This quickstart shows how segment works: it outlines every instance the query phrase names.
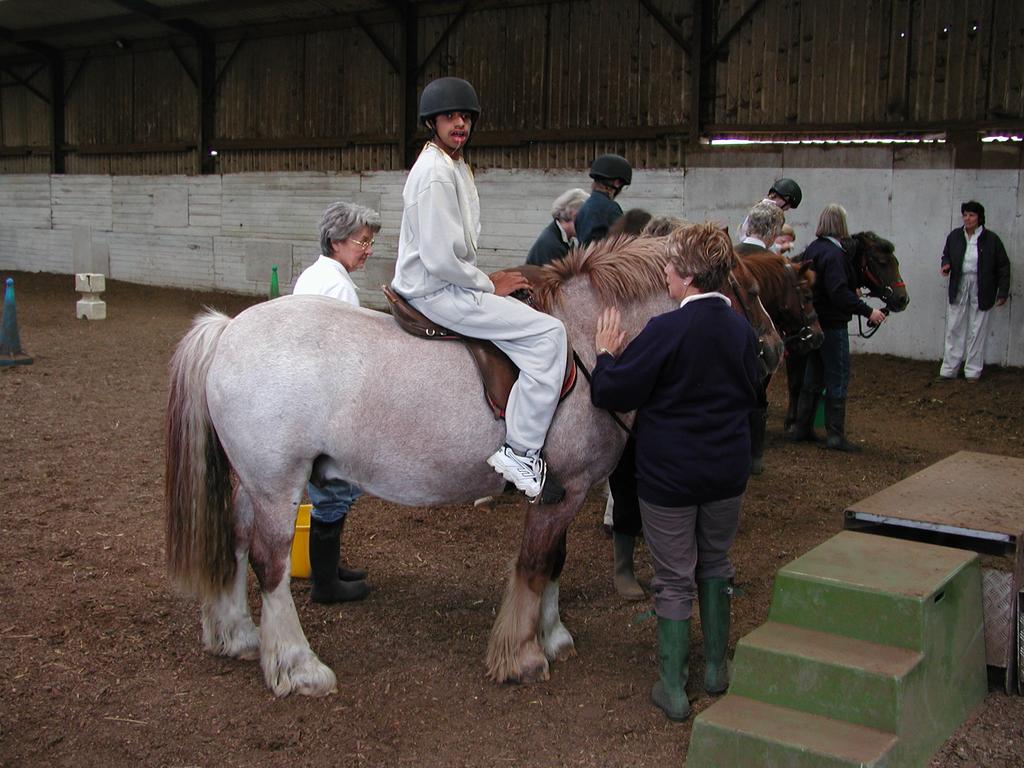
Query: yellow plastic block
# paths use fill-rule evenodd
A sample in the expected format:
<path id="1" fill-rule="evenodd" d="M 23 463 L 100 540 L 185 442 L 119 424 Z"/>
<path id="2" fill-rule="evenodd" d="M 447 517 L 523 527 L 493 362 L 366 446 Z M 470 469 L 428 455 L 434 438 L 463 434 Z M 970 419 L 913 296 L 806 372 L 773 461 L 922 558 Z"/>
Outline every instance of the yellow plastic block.
<path id="1" fill-rule="evenodd" d="M 298 507 L 295 530 L 291 552 L 291 578 L 297 578 L 308 579 L 311 574 L 311 569 L 309 557 L 309 536 L 311 504 L 303 504 Z"/>

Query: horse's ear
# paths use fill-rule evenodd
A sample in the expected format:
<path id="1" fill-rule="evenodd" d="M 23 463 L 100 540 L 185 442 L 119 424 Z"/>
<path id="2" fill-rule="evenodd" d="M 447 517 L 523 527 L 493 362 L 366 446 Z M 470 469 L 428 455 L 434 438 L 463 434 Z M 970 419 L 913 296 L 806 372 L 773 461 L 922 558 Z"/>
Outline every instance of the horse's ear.
<path id="1" fill-rule="evenodd" d="M 798 272 L 802 279 L 806 281 L 809 286 L 813 286 L 816 279 L 816 274 L 813 268 L 813 262 L 805 261 L 799 267 Z"/>

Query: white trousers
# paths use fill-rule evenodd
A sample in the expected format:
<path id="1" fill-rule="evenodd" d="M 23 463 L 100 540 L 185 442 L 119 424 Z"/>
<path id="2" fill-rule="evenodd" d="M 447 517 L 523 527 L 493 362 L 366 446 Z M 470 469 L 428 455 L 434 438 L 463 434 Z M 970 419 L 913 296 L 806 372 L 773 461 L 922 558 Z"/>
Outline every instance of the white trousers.
<path id="1" fill-rule="evenodd" d="M 410 303 L 431 320 L 465 336 L 491 340 L 519 367 L 520 374 L 511 391 L 506 411 L 506 442 L 518 453 L 542 448 L 555 411 L 564 377 L 567 351 L 567 338 L 564 326 L 558 319 L 535 310 L 515 299 L 451 285 L 428 296 L 410 299 Z"/>
<path id="2" fill-rule="evenodd" d="M 966 379 L 975 379 L 981 376 L 984 363 L 984 351 L 989 311 L 979 311 L 977 301 L 977 274 L 962 274 L 955 303 L 949 304 L 947 308 L 944 354 L 940 375 L 944 377 L 955 378 L 962 363 Z"/>

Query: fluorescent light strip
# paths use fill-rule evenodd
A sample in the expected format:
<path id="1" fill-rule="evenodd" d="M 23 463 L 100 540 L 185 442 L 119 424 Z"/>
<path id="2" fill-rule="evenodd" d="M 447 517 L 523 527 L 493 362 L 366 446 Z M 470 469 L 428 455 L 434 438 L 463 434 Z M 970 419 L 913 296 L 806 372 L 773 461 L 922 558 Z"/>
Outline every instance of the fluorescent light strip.
<path id="1" fill-rule="evenodd" d="M 755 139 L 724 137 L 718 137 L 710 139 L 710 144 L 714 146 L 774 145 L 845 145 L 868 144 L 943 144 L 946 140 L 942 138 L 893 138 L 877 137 L 855 138 L 817 138 L 795 139 Z"/>

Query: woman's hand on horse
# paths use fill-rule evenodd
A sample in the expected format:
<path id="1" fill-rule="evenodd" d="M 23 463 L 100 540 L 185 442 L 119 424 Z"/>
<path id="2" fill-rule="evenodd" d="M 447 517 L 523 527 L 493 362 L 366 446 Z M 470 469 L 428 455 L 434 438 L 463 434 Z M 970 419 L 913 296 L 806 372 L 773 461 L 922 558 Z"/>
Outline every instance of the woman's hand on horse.
<path id="1" fill-rule="evenodd" d="M 886 314 L 879 309 L 873 309 L 869 318 L 868 322 L 873 326 L 877 326 L 881 325 L 886 318 Z"/>
<path id="2" fill-rule="evenodd" d="M 621 317 L 617 308 L 609 307 L 604 310 L 598 318 L 595 339 L 595 347 L 599 354 L 603 351 L 607 352 L 616 357 L 625 345 L 625 333 L 621 328 Z"/>
<path id="3" fill-rule="evenodd" d="M 495 295 L 500 296 L 507 296 L 518 290 L 530 288 L 529 280 L 520 272 L 516 270 L 504 270 L 493 273 L 490 277 L 495 289 Z"/>

